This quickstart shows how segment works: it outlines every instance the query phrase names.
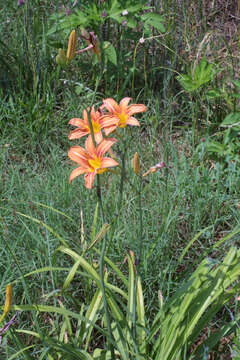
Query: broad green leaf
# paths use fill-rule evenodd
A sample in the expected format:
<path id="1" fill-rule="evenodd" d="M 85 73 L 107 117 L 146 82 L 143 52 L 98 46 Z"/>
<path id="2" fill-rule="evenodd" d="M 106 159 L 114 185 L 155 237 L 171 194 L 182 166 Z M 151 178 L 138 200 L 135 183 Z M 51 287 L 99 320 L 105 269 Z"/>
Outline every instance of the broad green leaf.
<path id="1" fill-rule="evenodd" d="M 162 320 L 158 327 L 158 332 L 160 329 L 160 335 L 154 347 L 154 352 L 156 356 L 155 360 L 168 360 L 181 359 L 181 355 L 184 348 L 192 344 L 191 339 L 194 341 L 203 328 L 209 323 L 216 313 L 233 295 L 237 291 L 239 287 L 235 290 L 231 288 L 231 284 L 239 278 L 240 274 L 240 251 L 237 251 L 236 248 L 231 248 L 221 264 L 217 267 L 207 272 L 208 267 L 205 268 L 206 260 L 200 264 L 190 279 L 193 283 L 188 286 L 183 285 L 183 290 L 174 295 L 174 301 L 170 300 L 168 307 L 169 311 L 166 315 L 166 319 Z M 154 332 L 157 330 L 155 326 Z"/>
<path id="2" fill-rule="evenodd" d="M 141 14 L 141 18 L 144 24 L 144 29 L 145 27 L 148 31 L 149 30 L 149 26 L 151 26 L 163 33 L 166 31 L 166 30 L 163 24 L 164 18 L 160 15 L 156 13 L 146 13 L 142 15 Z"/>
<path id="3" fill-rule="evenodd" d="M 231 113 L 225 117 L 225 118 L 221 124 L 220 125 L 220 126 L 225 127 L 232 127 L 236 126 L 236 127 L 240 128 L 240 112 L 234 112 L 236 113 Z"/>
<path id="4" fill-rule="evenodd" d="M 127 318 L 128 328 L 131 329 L 136 326 L 135 316 L 136 306 L 135 286 L 135 271 L 133 263 L 133 260 L 129 254 L 127 254 L 128 266 L 129 273 L 128 288 L 128 295 L 127 314 Z M 129 331 L 127 333 L 127 341 L 130 342 Z"/>
<path id="5" fill-rule="evenodd" d="M 217 153 L 221 154 L 224 153 L 225 149 L 225 148 L 224 144 L 221 143 L 217 141 L 212 141 L 214 140 L 210 141 L 209 141 L 204 144 L 205 150 L 208 152 Z"/>
<path id="6" fill-rule="evenodd" d="M 32 336 L 38 338 L 36 339 L 40 339 L 40 335 L 36 332 L 28 330 L 20 329 L 16 329 L 14 330 L 18 333 L 20 333 Z"/>
<path id="7" fill-rule="evenodd" d="M 80 264 L 81 264 L 81 260 L 76 261 L 75 263 L 70 270 L 68 275 L 63 285 L 62 291 L 64 291 L 68 288 L 74 277 L 77 271 Z"/>
<path id="8" fill-rule="evenodd" d="M 73 318 L 77 320 L 83 320 L 91 325 L 93 325 L 103 336 L 107 337 L 108 333 L 95 323 L 86 318 L 86 317 L 72 311 L 68 310 L 64 308 L 53 306 L 34 304 L 32 305 L 13 305 L 11 306 L 11 310 L 20 311 L 24 311 L 24 312 L 28 311 L 32 311 L 48 313 L 59 314 L 65 316 L 63 317 L 68 317 Z"/>
<path id="9" fill-rule="evenodd" d="M 120 323 L 113 322 L 111 325 L 112 331 L 118 350 L 122 360 L 129 360 L 129 357 L 128 352 L 129 354 L 128 347 L 129 343 L 123 333 L 124 327 L 123 329 L 122 323 L 120 326 Z"/>
<path id="10" fill-rule="evenodd" d="M 138 23 L 136 19 L 132 17 L 127 19 L 127 23 L 126 26 L 132 29 L 135 29 L 137 27 Z"/>
<path id="11" fill-rule="evenodd" d="M 214 89 L 208 91 L 207 90 L 206 95 L 208 99 L 213 99 L 218 98 L 223 96 L 222 92 L 218 90 Z"/>
<path id="12" fill-rule="evenodd" d="M 137 278 L 137 316 L 138 314 L 137 325 L 138 342 L 140 345 L 140 353 L 142 354 L 146 354 L 146 347 L 147 345 L 145 339 L 146 341 L 146 332 L 145 327 L 146 329 L 145 316 L 145 310 L 143 293 L 142 288 L 141 279 L 139 275 Z"/>
<path id="13" fill-rule="evenodd" d="M 213 68 L 213 64 L 209 64 L 206 59 L 202 59 L 199 64 L 196 65 L 195 69 L 194 69 L 188 74 L 184 74 L 176 77 L 177 79 L 184 88 L 186 91 L 191 92 L 199 89 L 204 85 L 213 80 L 215 73 Z"/>
<path id="14" fill-rule="evenodd" d="M 81 256 L 75 252 L 70 249 L 63 246 L 61 246 L 56 250 L 59 251 L 60 251 L 72 257 L 74 260 L 79 262 L 79 266 L 80 264 L 84 270 L 95 280 L 99 288 L 100 286 L 101 288 L 100 282 L 100 278 L 98 274 L 94 268 Z"/>
<path id="15" fill-rule="evenodd" d="M 86 273 L 86 275 L 91 277 L 96 283 L 99 288 L 101 288 L 100 280 L 100 276 L 99 275 L 93 267 L 93 266 L 88 263 L 84 258 L 75 252 L 70 249 L 63 246 L 61 246 L 56 250 L 62 252 L 70 256 L 76 261 L 80 261 L 80 264 Z M 112 290 L 117 293 L 122 294 L 120 295 L 127 299 L 127 294 L 120 288 L 116 286 L 106 283 L 105 285 L 108 290 Z M 108 263 L 111 264 L 111 261 L 107 260 L 107 258 L 106 257 L 106 262 L 110 262 Z M 120 270 L 119 269 L 119 274 L 121 274 Z M 116 269 L 118 269 L 117 266 Z"/>
<path id="16" fill-rule="evenodd" d="M 192 333 L 197 323 L 203 314 L 207 309 L 215 300 L 217 297 L 221 302 L 221 293 L 228 288 L 223 285 L 226 274 L 230 277 L 229 269 L 236 255 L 236 249 L 232 248 L 229 251 L 222 264 L 220 264 L 218 268 L 216 273 L 213 271 L 205 276 L 205 284 L 202 285 L 198 294 L 197 303 L 193 303 L 188 312 L 189 320 L 183 330 L 184 332 L 184 337 L 183 341 L 186 342 L 188 338 Z"/>
<path id="17" fill-rule="evenodd" d="M 108 60 L 116 66 L 117 64 L 117 54 L 115 49 L 113 45 L 108 41 L 104 41 L 103 46 L 104 53 L 107 60 Z"/>
<path id="18" fill-rule="evenodd" d="M 111 352 L 106 350 L 97 348 L 97 349 L 94 350 L 93 356 L 93 360 L 112 360 L 111 356 Z M 116 359 L 118 359 L 120 354 L 119 352 L 115 350 L 114 352 L 116 356 Z"/>
<path id="19" fill-rule="evenodd" d="M 236 87 L 240 88 L 240 80 L 233 80 L 233 82 Z"/>
<path id="20" fill-rule="evenodd" d="M 75 10 L 75 13 L 71 15 L 67 16 L 66 15 L 65 13 L 61 13 L 50 17 L 50 21 L 53 20 L 55 24 L 51 27 L 47 33 L 47 37 L 61 31 L 66 30 L 72 31 L 71 30 L 76 28 L 79 26 L 83 26 L 87 25 L 87 18 L 84 13 L 78 10 Z"/>
<path id="21" fill-rule="evenodd" d="M 95 293 L 93 298 L 89 306 L 85 316 L 87 320 L 84 327 L 82 328 L 81 335 L 82 340 L 85 344 L 85 350 L 87 350 L 89 343 L 91 339 L 91 335 L 94 328 L 94 324 L 95 324 L 98 318 L 98 316 L 102 307 L 102 293 L 100 289 L 98 289 Z"/>
<path id="22" fill-rule="evenodd" d="M 152 329 L 148 337 L 149 342 L 160 330 L 160 334 L 155 341 L 153 349 L 153 353 L 159 353 L 156 359 L 161 359 L 161 356 L 166 356 L 166 360 L 172 349 L 175 344 L 174 339 L 176 340 L 179 325 L 180 325 L 186 316 L 186 312 L 190 303 L 195 299 L 199 290 L 201 286 L 203 276 L 209 272 L 209 263 L 206 258 L 198 267 L 193 274 L 189 280 L 179 288 L 173 297 L 168 300 L 169 301 L 164 304 L 163 308 L 156 317 L 153 324 Z M 161 315 L 164 314 L 164 319 Z"/>

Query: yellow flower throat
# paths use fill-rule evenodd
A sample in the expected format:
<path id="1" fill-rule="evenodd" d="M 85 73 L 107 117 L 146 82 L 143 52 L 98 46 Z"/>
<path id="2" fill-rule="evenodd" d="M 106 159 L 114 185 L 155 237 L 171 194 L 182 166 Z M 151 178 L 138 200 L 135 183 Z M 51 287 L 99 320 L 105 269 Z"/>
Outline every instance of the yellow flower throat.
<path id="1" fill-rule="evenodd" d="M 128 115 L 124 112 L 121 113 L 117 115 L 119 119 L 119 123 L 118 125 L 120 128 L 125 127 L 126 127 L 127 123 Z"/>

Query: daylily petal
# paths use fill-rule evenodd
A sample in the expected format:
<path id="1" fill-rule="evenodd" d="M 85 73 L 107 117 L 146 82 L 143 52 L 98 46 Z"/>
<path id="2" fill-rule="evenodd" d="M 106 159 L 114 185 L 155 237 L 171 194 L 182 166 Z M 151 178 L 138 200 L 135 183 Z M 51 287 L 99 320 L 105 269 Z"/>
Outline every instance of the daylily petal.
<path id="1" fill-rule="evenodd" d="M 120 102 L 120 104 L 119 104 L 122 110 L 126 110 L 124 109 L 126 108 L 128 104 L 131 99 L 130 97 L 127 97 L 123 98 Z"/>
<path id="2" fill-rule="evenodd" d="M 92 136 L 89 136 L 86 141 L 85 146 L 85 147 L 87 151 L 90 156 L 90 157 L 94 157 L 96 154 L 96 149 L 94 145 L 92 140 Z"/>
<path id="3" fill-rule="evenodd" d="M 88 155 L 82 147 L 78 146 L 72 146 L 68 152 L 68 157 L 73 161 L 85 167 L 88 167 Z"/>
<path id="4" fill-rule="evenodd" d="M 129 106 L 127 111 L 130 116 L 136 113 L 144 112 L 148 109 L 147 108 L 144 104 L 133 104 Z"/>
<path id="5" fill-rule="evenodd" d="M 106 157 L 102 159 L 101 164 L 101 168 L 106 168 L 114 166 L 118 166 L 119 165 L 117 161 L 113 160 L 112 158 Z"/>
<path id="6" fill-rule="evenodd" d="M 68 138 L 70 140 L 74 139 L 78 139 L 88 134 L 90 132 L 86 129 L 83 130 L 79 128 L 76 129 L 72 130 L 69 135 Z"/>
<path id="7" fill-rule="evenodd" d="M 101 116 L 100 112 L 99 111 L 95 111 L 95 110 L 94 106 L 92 106 L 90 114 L 91 118 L 93 121 L 97 121 Z"/>
<path id="8" fill-rule="evenodd" d="M 86 169 L 82 167 L 77 167 L 79 168 L 75 168 L 71 173 L 69 178 L 69 182 L 70 184 L 72 180 L 78 176 L 83 174 L 86 173 Z"/>
<path id="9" fill-rule="evenodd" d="M 140 124 L 138 120 L 133 117 L 129 117 L 126 122 L 128 125 L 136 126 L 140 126 Z"/>
<path id="10" fill-rule="evenodd" d="M 94 134 L 96 143 L 98 144 L 99 143 L 103 140 L 103 137 L 101 131 L 99 132 Z"/>
<path id="11" fill-rule="evenodd" d="M 118 139 L 112 138 L 108 138 L 110 139 L 105 139 L 98 145 L 96 150 L 97 156 L 102 158 L 104 155 L 111 147 L 117 140 Z"/>
<path id="12" fill-rule="evenodd" d="M 68 123 L 68 124 L 79 127 L 85 127 L 85 125 L 83 119 L 79 118 L 72 118 Z"/>
<path id="13" fill-rule="evenodd" d="M 91 172 L 93 173 L 89 173 L 85 174 L 84 178 L 85 180 L 85 184 L 86 188 L 91 189 L 94 181 L 95 175 L 96 175 L 95 172 Z"/>
<path id="14" fill-rule="evenodd" d="M 105 106 L 110 113 L 120 112 L 118 111 L 120 111 L 120 107 L 119 106 L 115 100 L 111 98 L 106 98 L 108 99 L 104 99 L 103 102 L 105 105 Z"/>
<path id="15" fill-rule="evenodd" d="M 105 133 L 107 136 L 114 131 L 115 131 L 115 130 L 117 127 L 117 125 L 115 125 L 110 127 L 104 128 Z"/>
<path id="16" fill-rule="evenodd" d="M 119 118 L 117 116 L 111 115 L 105 115 L 100 118 L 101 127 L 103 128 L 114 125 L 117 125 L 119 121 Z"/>
<path id="17" fill-rule="evenodd" d="M 84 122 L 87 126 L 88 124 L 88 114 L 85 108 L 83 111 L 83 114 Z"/>

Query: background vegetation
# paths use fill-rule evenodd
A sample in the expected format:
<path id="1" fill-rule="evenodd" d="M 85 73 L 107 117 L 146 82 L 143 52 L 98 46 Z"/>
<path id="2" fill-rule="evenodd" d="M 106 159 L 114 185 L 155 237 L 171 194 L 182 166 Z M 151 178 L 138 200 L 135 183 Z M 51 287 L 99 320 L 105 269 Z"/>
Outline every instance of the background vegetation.
<path id="1" fill-rule="evenodd" d="M 62 293 L 63 275 L 52 271 L 39 273 L 23 278 L 23 275 L 44 267 L 67 267 L 63 277 L 67 276 L 70 259 L 63 256 L 53 256 L 61 243 L 55 233 L 60 235 L 74 251 L 81 253 L 91 241 L 93 220 L 96 203 L 95 191 L 88 191 L 79 177 L 70 186 L 68 181 L 72 166 L 66 155 L 71 143 L 67 137 L 69 130 L 68 121 L 73 117 L 81 117 L 83 109 L 92 104 L 100 105 L 103 98 L 112 97 L 117 101 L 126 96 L 132 97 L 134 103 L 145 103 L 149 110 L 140 117 L 141 126 L 139 130 L 131 129 L 126 137 L 129 147 L 126 161 L 127 171 L 132 175 L 131 160 L 135 152 L 139 153 L 143 172 L 163 160 L 169 166 L 145 178 L 142 191 L 143 233 L 143 252 L 139 267 L 144 295 L 146 313 L 151 322 L 159 306 L 159 290 L 165 302 L 175 293 L 178 286 L 184 283 L 199 263 L 208 255 L 214 267 L 220 264 L 232 245 L 239 247 L 239 232 L 214 248 L 216 243 L 239 227 L 240 156 L 239 61 L 239 4 L 234 1 L 153 0 L 149 1 L 85 1 L 12 1 L 6 0 L 0 10 L 0 148 L 1 181 L 0 232 L 0 264 L 2 305 L 6 283 L 14 282 L 14 304 L 37 304 L 63 306 L 78 312 L 82 305 L 90 302 L 96 289 L 89 280 L 76 276 L 66 291 Z M 61 327 L 61 315 L 45 313 L 40 316 L 34 312 L 20 312 L 16 324 L 4 335 L 0 349 L 1 359 L 46 359 L 49 345 L 39 342 L 31 349 L 35 340 L 31 333 L 16 333 L 19 329 L 56 335 Z M 107 248 L 109 258 L 127 275 L 128 269 L 124 259 L 130 249 L 138 258 L 141 237 L 138 230 L 139 216 L 139 204 L 130 186 L 126 183 L 121 214 L 117 219 L 113 237 Z M 76 55 L 69 65 L 62 66 L 55 63 L 59 47 L 66 51 L 69 34 L 74 27 L 78 36 L 77 50 L 87 46 L 81 35 L 82 27 L 97 34 L 101 53 L 101 60 L 94 54 L 86 52 Z M 233 331 L 200 359 L 239 359 L 240 337 L 237 325 Z M 229 323 L 239 311 L 237 292 L 230 302 L 226 304 L 202 332 L 196 343 L 217 330 L 221 321 Z M 120 182 L 111 175 L 104 178 L 103 201 L 110 218 L 117 206 L 116 193 Z M 89 345 L 90 352 L 103 341 L 98 332 L 95 342 Z M 89 261 L 98 261 L 97 253 L 89 253 Z M 201 235 L 187 248 L 193 238 L 204 229 Z M 97 223 L 95 231 L 100 230 L 101 224 Z M 180 263 L 179 257 L 188 248 Z M 119 281 L 112 275 L 114 284 Z M 29 350 L 20 350 L 29 346 Z"/>

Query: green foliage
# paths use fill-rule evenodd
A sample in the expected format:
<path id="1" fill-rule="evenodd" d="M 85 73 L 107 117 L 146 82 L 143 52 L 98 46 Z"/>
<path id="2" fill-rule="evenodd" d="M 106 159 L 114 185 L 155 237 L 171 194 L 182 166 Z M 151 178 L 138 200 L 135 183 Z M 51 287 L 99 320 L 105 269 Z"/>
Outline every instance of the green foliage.
<path id="1" fill-rule="evenodd" d="M 239 159 L 240 101 L 237 56 L 230 53 L 232 40 L 236 47 L 234 35 L 222 50 L 218 48 L 220 42 L 210 42 L 209 62 L 195 47 L 213 24 L 202 4 L 192 1 L 189 9 L 184 1 L 152 1 L 153 7 L 137 0 L 81 1 L 74 7 L 72 1 L 26 0 L 24 6 L 17 6 L 17 1 L 6 0 L 1 7 L 0 44 L 0 135 L 1 202 L 0 207 L 1 305 L 6 284 L 11 281 L 14 289 L 14 310 L 19 310 L 18 321 L 3 335 L 0 358 L 26 360 L 113 359 L 109 346 L 113 344 L 115 359 L 189 359 L 192 344 L 192 359 L 203 360 L 225 335 L 230 341 L 228 354 L 218 354 L 240 359 L 238 294 L 239 254 L 237 250 L 239 235 L 239 190 L 240 186 Z M 68 186 L 69 164 L 65 157 L 68 145 L 66 125 L 71 117 L 81 117 L 83 108 L 108 97 L 131 96 L 148 103 L 149 113 L 141 118 L 141 131 L 136 138 L 134 128 L 125 133 L 129 152 L 125 158 L 127 182 L 120 211 L 117 196 L 120 183 L 107 174 L 103 181 L 104 205 L 111 216 L 105 221 L 99 221 L 100 210 L 95 205 L 96 195 L 84 190 L 80 181 Z M 90 51 L 76 56 L 69 66 L 65 66 L 65 54 L 69 32 L 75 27 L 79 35 L 82 27 L 98 35 L 102 57 L 100 62 Z M 143 179 L 141 197 L 133 189 L 138 181 L 129 165 L 136 149 L 140 155 L 142 173 L 163 159 L 169 167 Z M 98 261 L 99 247 L 108 236 L 107 255 L 104 260 L 104 282 L 113 338 L 109 337 Z M 195 158 L 189 140 L 194 131 L 197 135 L 193 143 L 201 157 Z M 140 264 L 128 254 L 124 263 L 124 256 L 129 248 L 137 255 L 142 254 Z M 201 329 L 208 330 L 209 338 L 199 345 L 198 339 Z M 215 21 L 226 12 L 218 11 L 215 1 L 213 12 Z M 139 210 L 142 206 L 143 225 L 139 231 Z M 122 148 L 116 147 L 116 156 L 122 155 Z"/>
<path id="2" fill-rule="evenodd" d="M 240 288 L 235 283 L 240 274 L 240 251 L 232 247 L 222 262 L 215 262 L 209 258 L 202 261 L 187 281 L 183 283 L 172 297 L 163 302 L 152 323 L 147 317 L 145 309 L 143 293 L 140 277 L 136 273 L 133 256 L 127 255 L 129 275 L 127 279 L 120 270 L 106 257 L 105 262 L 115 271 L 122 281 L 122 285 L 114 286 L 109 283 L 107 273 L 105 273 L 105 284 L 107 291 L 107 299 L 111 312 L 111 325 L 113 333 L 115 354 L 119 355 L 121 359 L 154 359 L 173 360 L 182 359 L 185 353 L 189 352 L 202 330 L 206 327 L 220 309 L 234 296 L 238 294 Z M 58 359 L 63 359 L 74 354 L 83 359 L 109 359 L 109 352 L 101 348 L 94 349 L 93 354 L 89 353 L 88 348 L 93 343 L 96 336 L 94 329 L 108 337 L 103 321 L 100 326 L 98 321 L 101 317 L 103 303 L 99 276 L 93 267 L 81 256 L 68 248 L 61 246 L 57 251 L 67 254 L 75 261 L 65 281 L 69 285 L 77 275 L 78 268 L 82 267 L 82 277 L 90 277 L 98 288 L 90 303 L 81 306 L 80 314 L 69 311 L 64 307 L 54 307 L 38 305 L 37 310 L 46 313 L 62 313 L 65 319 L 61 325 L 61 331 L 55 338 L 45 337 L 45 341 L 49 347 L 48 354 L 54 355 L 57 349 Z M 239 320 L 239 315 L 230 322 L 222 324 L 218 331 L 211 335 L 195 348 L 191 356 L 195 359 L 201 359 L 207 347 L 208 353 L 218 342 L 224 336 L 231 333 Z M 26 311 L 34 310 L 36 306 L 19 306 L 15 305 L 13 309 Z M 77 332 L 73 332 L 70 317 L 78 320 Z M 121 288 L 126 286 L 126 292 Z M 18 333 L 22 333 L 19 328 Z"/>
<path id="3" fill-rule="evenodd" d="M 103 49 L 105 57 L 106 60 L 109 61 L 116 66 L 117 66 L 117 55 L 116 51 L 114 47 L 110 42 L 106 41 L 104 41 L 103 44 Z"/>
<path id="4" fill-rule="evenodd" d="M 148 35 L 151 33 L 150 26 L 162 32 L 166 32 L 163 24 L 164 18 L 158 14 L 153 12 L 142 14 L 139 13 L 145 10 L 149 10 L 149 6 L 144 5 L 144 2 L 132 0 L 122 2 L 117 0 L 112 0 L 102 4 L 90 4 L 82 5 L 82 10 L 74 9 L 74 13 L 68 16 L 64 13 L 55 14 L 51 15 L 50 20 L 54 23 L 48 32 L 48 36 L 54 34 L 57 32 L 67 31 L 68 32 L 77 27 L 86 27 L 93 30 L 99 34 L 101 26 L 110 19 L 121 25 L 125 21 L 128 28 L 133 29 L 137 27 L 139 21 L 143 22 L 144 30 Z"/>
<path id="5" fill-rule="evenodd" d="M 233 346 L 231 346 L 231 355 L 233 360 L 240 360 L 240 334 L 239 325 L 236 332 L 236 336 L 235 334 L 233 341 Z"/>
<path id="6" fill-rule="evenodd" d="M 240 158 L 239 154 L 240 148 L 240 141 L 239 137 L 240 131 L 240 115 L 239 108 L 236 109 L 239 111 L 229 113 L 219 125 L 219 131 L 218 131 L 210 137 L 202 144 L 197 147 L 197 151 L 200 151 L 211 158 L 221 162 L 228 163 L 232 161 L 240 162 Z M 226 98 L 227 91 L 218 91 L 220 92 L 213 91 L 209 96 L 212 98 L 221 97 Z M 227 97 L 228 103 L 233 111 L 236 107 L 234 104 L 234 98 L 237 98 L 238 94 L 234 93 L 233 95 Z M 220 139 L 215 141 L 215 138 Z"/>
<path id="7" fill-rule="evenodd" d="M 205 59 L 201 59 L 199 63 L 188 73 L 190 74 L 182 74 L 176 77 L 179 82 L 187 92 L 192 92 L 200 89 L 202 86 L 207 84 L 213 80 L 216 73 L 214 70 L 214 66 L 213 64 L 209 64 L 207 60 Z"/>
<path id="8" fill-rule="evenodd" d="M 29 93 L 33 93 L 35 97 L 42 96 L 46 89 L 53 85 L 53 76 L 56 76 L 53 66 L 49 47 L 46 46 L 46 40 L 45 25 L 42 21 L 45 15 L 42 11 L 38 13 L 29 7 L 28 6 L 17 9 L 17 15 L 15 20 L 16 24 L 13 24 L 22 31 L 3 32 L 1 36 L 0 45 L 0 63 L 3 71 L 0 79 L 2 87 L 6 94 L 13 90 L 17 89 L 20 93 L 22 89 L 29 95 Z M 15 9 L 11 9 L 10 12 L 16 11 Z"/>
<path id="9" fill-rule="evenodd" d="M 163 23 L 164 23 L 164 17 L 156 13 L 152 13 L 152 12 L 150 13 L 146 13 L 142 15 L 141 16 L 141 20 L 143 23 L 144 28 L 144 32 L 146 35 L 147 36 L 151 36 L 152 32 L 151 26 L 152 27 L 157 30 L 161 33 L 163 33 L 166 31 Z"/>

